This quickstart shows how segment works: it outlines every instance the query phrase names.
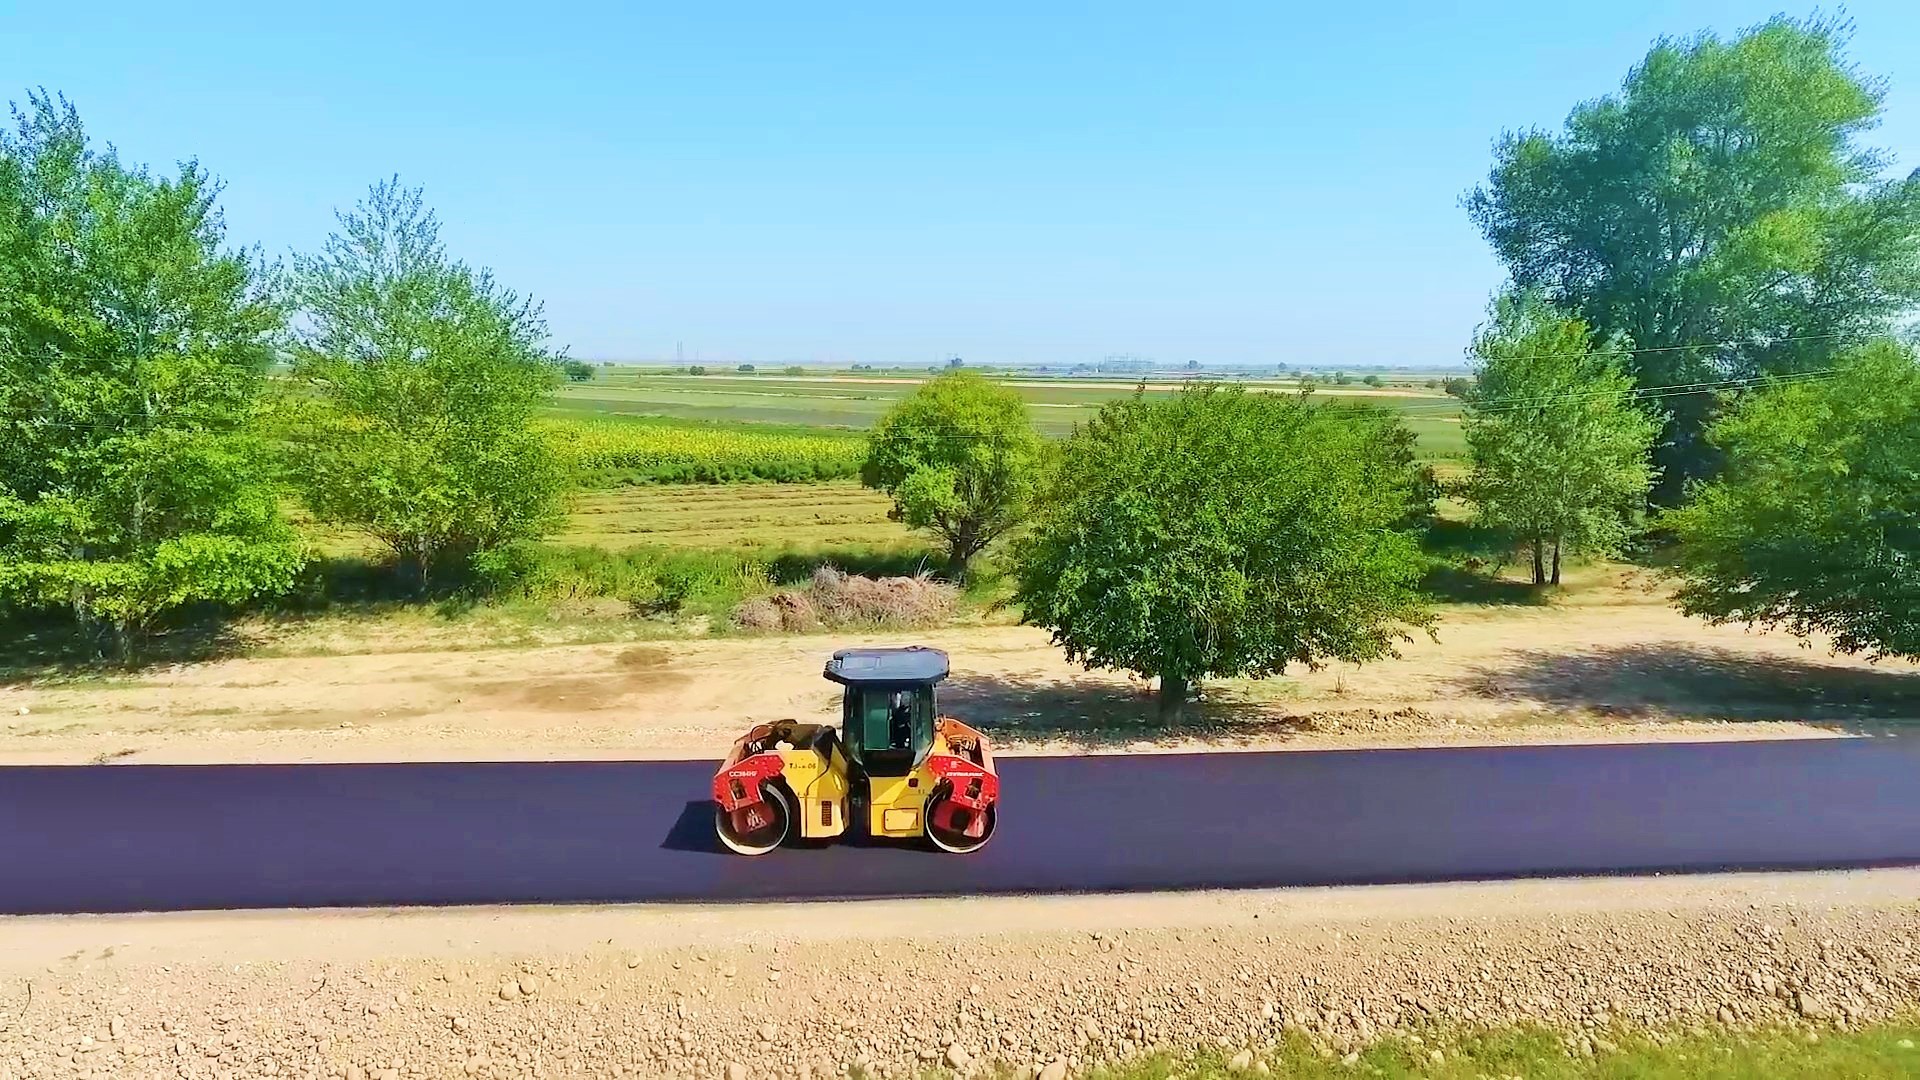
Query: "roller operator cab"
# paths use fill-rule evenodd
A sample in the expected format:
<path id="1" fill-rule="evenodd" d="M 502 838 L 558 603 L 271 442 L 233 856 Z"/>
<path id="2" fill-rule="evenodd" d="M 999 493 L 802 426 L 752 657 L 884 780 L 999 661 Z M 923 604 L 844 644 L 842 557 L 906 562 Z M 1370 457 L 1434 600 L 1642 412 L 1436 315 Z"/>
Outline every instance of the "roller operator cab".
<path id="1" fill-rule="evenodd" d="M 937 712 L 936 687 L 950 672 L 945 652 L 918 646 L 905 648 L 847 649 L 836 652 L 825 666 L 825 678 L 843 686 L 840 726 L 784 721 L 756 726 L 736 741 L 713 781 L 717 833 L 729 850 L 748 855 L 765 854 L 792 838 L 824 840 L 848 835 L 923 840 L 941 850 L 958 854 L 979 850 L 994 833 L 998 780 L 990 750 L 981 732 Z"/>

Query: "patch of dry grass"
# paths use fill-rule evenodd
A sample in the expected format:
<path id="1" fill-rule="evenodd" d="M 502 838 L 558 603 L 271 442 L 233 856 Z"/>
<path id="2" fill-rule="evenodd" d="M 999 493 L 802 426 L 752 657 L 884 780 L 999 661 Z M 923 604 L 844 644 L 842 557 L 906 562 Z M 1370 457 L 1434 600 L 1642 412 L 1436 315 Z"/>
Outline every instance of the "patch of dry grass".
<path id="1" fill-rule="evenodd" d="M 875 578 L 845 573 L 829 565 L 817 568 L 806 586 L 744 601 L 733 610 L 733 622 L 744 629 L 799 631 L 812 629 L 921 628 L 940 625 L 952 614 L 959 600 L 959 589 L 923 575 Z"/>
<path id="2" fill-rule="evenodd" d="M 850 481 L 799 485 L 677 485 L 635 486 L 581 494 L 563 530 L 553 538 L 557 543 L 617 549 L 642 545 L 700 548 L 738 548 L 754 550 L 817 550 L 848 545 L 868 549 L 903 549 L 916 544 L 912 534 L 900 523 L 888 520 L 889 498 Z"/>

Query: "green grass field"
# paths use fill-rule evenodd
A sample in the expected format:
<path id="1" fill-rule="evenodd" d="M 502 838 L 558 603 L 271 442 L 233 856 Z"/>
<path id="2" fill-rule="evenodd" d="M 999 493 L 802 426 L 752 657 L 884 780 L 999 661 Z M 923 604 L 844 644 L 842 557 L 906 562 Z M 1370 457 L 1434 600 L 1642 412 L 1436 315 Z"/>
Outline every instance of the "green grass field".
<path id="1" fill-rule="evenodd" d="M 891 501 L 854 480 L 866 444 L 860 433 L 916 387 L 914 380 L 897 377 L 683 376 L 603 370 L 600 383 L 568 385 L 560 393 L 548 424 L 557 449 L 572 464 L 581 483 L 561 531 L 547 538 L 550 545 L 629 553 L 643 549 L 736 553 L 755 556 L 843 554 L 864 559 L 916 559 L 932 544 L 887 517 Z M 1348 392 L 1327 392 L 1328 403 L 1367 402 L 1405 412 L 1426 459 L 1451 472 L 1464 452 L 1456 400 L 1439 394 Z M 1059 437 L 1092 416 L 1102 403 L 1133 392 L 1124 382 L 1057 384 L 1013 380 L 1043 431 Z M 317 525 L 294 509 L 293 517 L 323 557 L 381 558 L 378 547 L 361 535 Z M 1163 383 L 1146 391 L 1157 396 L 1179 392 Z M 1258 388 L 1291 394 L 1288 384 L 1265 383 Z"/>
<path id="2" fill-rule="evenodd" d="M 721 424 L 762 424 L 822 428 L 863 429 L 873 426 L 886 411 L 916 388 L 916 380 L 902 376 L 841 376 L 677 375 L 604 368 L 597 382 L 567 385 L 556 397 L 554 413 L 570 417 L 656 417 Z M 1423 456 L 1431 460 L 1455 459 L 1464 452 L 1459 423 L 1459 401 L 1436 391 L 1397 389 L 1375 391 L 1357 384 L 1344 387 L 1319 386 L 1314 392 L 1323 402 L 1366 403 L 1403 412 L 1419 439 Z M 1007 380 L 1030 406 L 1036 427 L 1048 436 L 1065 436 L 1075 424 L 1089 419 L 1104 402 L 1133 393 L 1133 385 L 1121 380 L 1094 379 L 1075 381 Z M 1296 392 L 1296 384 L 1272 382 L 1249 383 L 1249 388 L 1281 393 Z M 1144 391 L 1153 397 L 1179 392 L 1172 384 L 1155 383 Z"/>

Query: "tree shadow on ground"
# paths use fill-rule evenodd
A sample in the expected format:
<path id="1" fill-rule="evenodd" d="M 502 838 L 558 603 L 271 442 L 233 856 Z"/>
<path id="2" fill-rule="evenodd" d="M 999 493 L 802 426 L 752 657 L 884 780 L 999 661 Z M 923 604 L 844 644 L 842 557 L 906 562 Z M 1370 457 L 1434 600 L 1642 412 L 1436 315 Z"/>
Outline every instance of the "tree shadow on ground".
<path id="1" fill-rule="evenodd" d="M 1120 749 L 1136 743 L 1169 746 L 1189 741 L 1271 743 L 1317 730 L 1313 716 L 1288 716 L 1222 690 L 1202 688 L 1201 700 L 1189 702 L 1179 723 L 1163 724 L 1158 720 L 1156 699 L 1145 684 L 1132 685 L 1103 682 L 958 675 L 940 685 L 941 711 L 979 728 L 1003 746 L 1064 742 L 1096 749 Z"/>
<path id="2" fill-rule="evenodd" d="M 777 584 L 786 586 L 806 584 L 819 567 L 830 566 L 846 573 L 869 577 L 911 577 L 938 571 L 942 564 L 934 554 L 924 549 L 888 549 L 872 550 L 844 547 L 812 552 L 784 552 L 773 557 L 769 565 L 769 577 Z"/>
<path id="3" fill-rule="evenodd" d="M 1421 590 L 1430 597 L 1444 603 L 1513 606 L 1544 606 L 1550 603 L 1552 593 L 1549 588 L 1534 586 L 1526 582 L 1498 577 L 1487 570 L 1471 564 L 1438 563 L 1428 569 L 1421 580 Z"/>
<path id="4" fill-rule="evenodd" d="M 435 572 L 425 583 L 402 572 L 393 562 L 356 557 L 324 557 L 310 562 L 287 593 L 259 602 L 255 607 L 278 618 L 297 619 L 339 612 L 374 612 L 410 606 L 433 605 L 444 607 L 471 603 L 478 594 L 478 585 L 472 573 L 463 566 Z"/>
<path id="5" fill-rule="evenodd" d="M 1456 681 L 1462 690 L 1484 698 L 1528 700 L 1560 708 L 1589 710 L 1603 716 L 1768 721 L 1807 721 L 1876 731 L 1920 721 L 1920 672 L 1899 667 L 1855 667 L 1805 658 L 1757 656 L 1732 649 L 1671 642 L 1655 642 L 1574 652 L 1525 651 L 1506 664 L 1468 669 Z"/>
<path id="6" fill-rule="evenodd" d="M 116 659 L 110 637 L 85 629 L 65 614 L 20 613 L 0 620 L 0 686 L 93 679 L 168 665 L 202 662 L 236 656 L 246 645 L 245 637 L 237 630 L 230 612 L 208 607 L 183 611 L 142 637 L 131 660 Z"/>
<path id="7" fill-rule="evenodd" d="M 1463 522 L 1441 519 L 1431 523 L 1421 543 L 1430 563 L 1420 585 L 1425 594 L 1441 602 L 1466 604 L 1540 606 L 1550 602 L 1551 592 L 1524 581 L 1507 579 L 1500 575 L 1512 555 L 1512 543 L 1489 530 Z"/>
<path id="8" fill-rule="evenodd" d="M 61 609 L 0 613 L 0 685 L 34 681 L 90 679 L 133 673 L 162 666 L 227 659 L 243 653 L 252 641 L 240 628 L 241 619 L 260 615 L 282 624 L 296 624 L 327 615 L 346 613 L 366 615 L 433 603 L 445 615 L 472 601 L 467 582 L 451 575 L 428 591 L 402 583 L 391 566 L 359 558 L 320 558 L 306 566 L 288 593 L 235 607 L 216 604 L 194 604 L 166 613 L 159 622 L 136 640 L 131 659 L 116 658 L 111 637 L 104 630 L 83 628 L 67 611 Z"/>

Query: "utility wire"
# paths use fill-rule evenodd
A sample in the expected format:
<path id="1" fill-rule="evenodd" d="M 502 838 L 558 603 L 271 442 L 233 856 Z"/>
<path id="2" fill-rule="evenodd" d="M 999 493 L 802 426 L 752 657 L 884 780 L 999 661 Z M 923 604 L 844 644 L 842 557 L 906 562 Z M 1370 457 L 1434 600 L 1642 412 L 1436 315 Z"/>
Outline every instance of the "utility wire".
<path id="1" fill-rule="evenodd" d="M 1525 398 L 1498 398 L 1484 404 L 1462 401 L 1461 408 L 1464 415 L 1481 415 L 1517 411 L 1551 405 L 1623 397 L 1639 400 L 1654 400 L 1730 390 L 1740 390 L 1766 386 L 1830 380 L 1840 373 L 1836 367 L 1795 373 L 1767 374 L 1713 381 L 1665 386 L 1615 390 L 1576 391 Z M 1397 410 L 1403 414 L 1424 415 L 1412 408 Z"/>

